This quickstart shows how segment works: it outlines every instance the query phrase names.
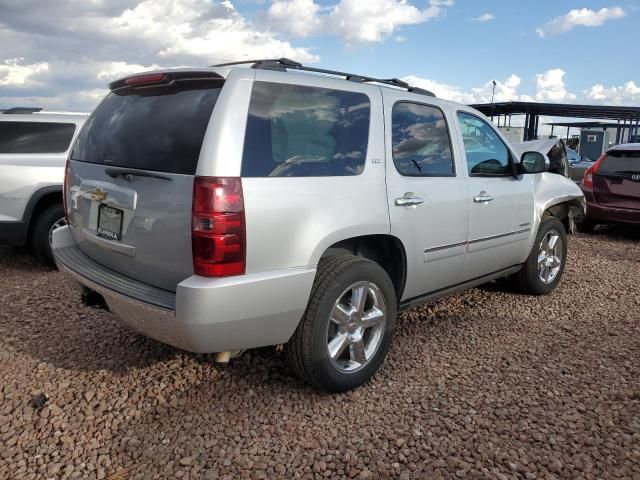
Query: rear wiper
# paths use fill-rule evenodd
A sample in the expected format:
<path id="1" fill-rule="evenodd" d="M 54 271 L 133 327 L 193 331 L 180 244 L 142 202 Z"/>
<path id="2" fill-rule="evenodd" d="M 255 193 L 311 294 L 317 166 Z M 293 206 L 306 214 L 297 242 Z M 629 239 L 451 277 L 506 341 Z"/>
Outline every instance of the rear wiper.
<path id="1" fill-rule="evenodd" d="M 125 179 L 130 180 L 134 176 L 152 178 L 170 181 L 172 181 L 171 177 L 166 176 L 156 173 L 150 172 L 146 172 L 132 169 L 117 167 L 107 167 L 105 170 L 105 174 L 113 178 L 121 177 L 125 177 Z"/>

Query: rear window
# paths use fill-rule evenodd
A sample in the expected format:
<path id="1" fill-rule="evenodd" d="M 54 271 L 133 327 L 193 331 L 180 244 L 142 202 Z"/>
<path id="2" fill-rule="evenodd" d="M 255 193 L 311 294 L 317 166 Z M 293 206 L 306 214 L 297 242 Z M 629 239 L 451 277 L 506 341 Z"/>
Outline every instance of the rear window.
<path id="1" fill-rule="evenodd" d="M 214 106 L 223 85 L 219 80 L 192 80 L 176 82 L 166 86 L 117 89 L 109 94 L 92 115 L 81 132 L 71 154 L 73 160 L 138 169 L 181 174 L 195 174 L 199 155 L 206 129 Z"/>
<path id="2" fill-rule="evenodd" d="M 614 174 L 618 173 L 622 174 L 627 173 L 640 173 L 640 151 L 614 151 L 608 153 L 598 169 L 598 173 Z"/>
<path id="3" fill-rule="evenodd" d="M 19 154 L 23 153 L 30 154 L 61 153 L 65 152 L 68 148 L 72 139 L 75 129 L 75 124 L 61 123 L 37 122 L 26 122 L 4 121 L 0 123 L 0 153 L 6 153 Z"/>
<path id="4" fill-rule="evenodd" d="M 255 82 L 251 97 L 245 138 L 242 168 L 242 177 L 298 177 L 359 175 L 364 169 L 367 151 L 370 115 L 370 101 L 366 94 L 313 87 L 263 82 Z"/>

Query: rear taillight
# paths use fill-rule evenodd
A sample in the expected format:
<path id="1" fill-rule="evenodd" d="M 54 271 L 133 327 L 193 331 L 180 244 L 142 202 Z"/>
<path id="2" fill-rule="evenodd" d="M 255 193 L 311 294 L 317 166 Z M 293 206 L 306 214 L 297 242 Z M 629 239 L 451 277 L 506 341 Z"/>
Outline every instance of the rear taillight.
<path id="1" fill-rule="evenodd" d="M 597 172 L 600 165 L 606 156 L 606 152 L 590 167 L 585 171 L 582 183 L 583 187 L 589 188 L 593 188 L 593 174 Z"/>
<path id="2" fill-rule="evenodd" d="M 69 160 L 67 159 L 65 164 L 65 168 L 63 188 L 63 202 L 64 212 L 67 223 L 69 222 L 69 217 L 70 217 L 68 209 L 67 195 L 70 194 L 70 185 L 69 164 Z"/>
<path id="3" fill-rule="evenodd" d="M 246 234 L 243 196 L 241 179 L 234 177 L 195 177 L 194 186 L 192 212 L 192 246 L 194 271 L 196 275 L 211 277 L 218 277 L 244 274 L 245 267 Z"/>

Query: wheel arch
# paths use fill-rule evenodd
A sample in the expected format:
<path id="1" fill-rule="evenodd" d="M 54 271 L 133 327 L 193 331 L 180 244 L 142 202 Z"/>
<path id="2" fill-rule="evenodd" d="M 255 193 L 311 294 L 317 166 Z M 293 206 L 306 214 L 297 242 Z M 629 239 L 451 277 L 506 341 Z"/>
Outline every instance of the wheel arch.
<path id="1" fill-rule="evenodd" d="M 575 232 L 575 222 L 584 216 L 584 206 L 580 199 L 571 199 L 563 201 L 546 206 L 546 207 L 542 214 L 541 219 L 547 216 L 552 216 L 558 218 L 563 224 L 567 233 L 571 234 Z"/>
<path id="2" fill-rule="evenodd" d="M 63 190 L 61 185 L 44 187 L 36 191 L 31 197 L 28 203 L 23 217 L 23 221 L 28 224 L 26 240 L 30 244 L 34 225 L 39 215 L 50 206 L 63 203 Z"/>
<path id="3" fill-rule="evenodd" d="M 394 286 L 398 302 L 402 297 L 405 286 L 407 270 L 406 251 L 400 239 L 392 235 L 386 234 L 370 234 L 343 239 L 334 243 L 324 250 L 320 258 L 325 258 L 337 255 L 346 254 L 350 254 L 369 259 L 377 263 L 387 272 Z"/>

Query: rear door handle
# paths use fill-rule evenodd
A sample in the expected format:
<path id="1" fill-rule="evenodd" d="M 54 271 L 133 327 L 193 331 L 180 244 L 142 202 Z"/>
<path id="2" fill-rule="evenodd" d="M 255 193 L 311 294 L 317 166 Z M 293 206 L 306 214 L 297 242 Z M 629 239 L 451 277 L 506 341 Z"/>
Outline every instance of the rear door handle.
<path id="1" fill-rule="evenodd" d="M 406 192 L 403 197 L 397 198 L 395 200 L 395 206 L 416 206 L 424 203 L 423 198 L 417 196 L 411 192 Z"/>
<path id="2" fill-rule="evenodd" d="M 485 191 L 481 191 L 478 195 L 473 197 L 473 201 L 476 203 L 485 204 L 490 202 L 494 200 L 494 198 L 486 192 Z"/>

